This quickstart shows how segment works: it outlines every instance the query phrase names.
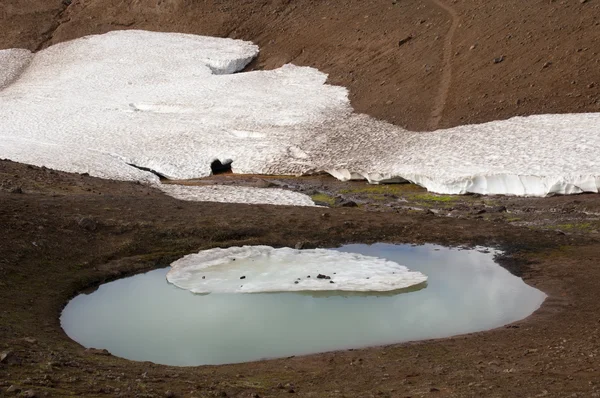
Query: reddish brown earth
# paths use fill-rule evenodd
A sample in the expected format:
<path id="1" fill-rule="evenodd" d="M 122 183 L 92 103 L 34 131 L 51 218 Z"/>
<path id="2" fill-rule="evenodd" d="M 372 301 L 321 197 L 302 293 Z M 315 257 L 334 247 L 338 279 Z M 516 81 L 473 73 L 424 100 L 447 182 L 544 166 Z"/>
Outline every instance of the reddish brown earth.
<path id="1" fill-rule="evenodd" d="M 0 48 L 23 47 L 36 50 L 61 41 L 117 29 L 141 29 L 192 33 L 252 40 L 260 46 L 261 54 L 253 68 L 274 68 L 288 62 L 315 67 L 330 74 L 330 83 L 348 87 L 352 103 L 356 110 L 416 130 L 487 121 L 528 114 L 600 111 L 600 1 L 508 0 L 499 1 L 451 0 L 410 1 L 406 0 L 347 0 L 343 1 L 293 0 L 12 0 L 0 2 Z M 413 38 L 399 47 L 399 42 L 409 37 Z M 505 60 L 496 64 L 494 60 L 501 57 Z"/>
<path id="2" fill-rule="evenodd" d="M 600 300 L 600 202 L 597 194 L 538 199 L 476 196 L 454 197 L 431 195 L 412 185 L 373 187 L 360 183 L 341 183 L 325 177 L 298 178 L 220 175 L 202 183 L 289 187 L 333 204 L 333 208 L 305 208 L 181 202 L 143 185 L 102 180 L 0 160 L 0 396 L 249 397 L 295 396 L 325 397 L 600 397 Z M 526 320 L 492 331 L 439 340 L 218 367 L 177 368 L 124 360 L 95 350 L 86 350 L 66 337 L 59 324 L 60 311 L 71 297 L 102 282 L 166 265 L 182 255 L 209 247 L 248 244 L 331 246 L 345 243 L 376 241 L 495 246 L 507 251 L 499 263 L 549 295 L 542 308 Z M 261 46 L 261 55 L 251 68 L 273 68 L 288 62 L 316 67 L 330 74 L 330 82 L 347 86 L 355 109 L 413 129 L 443 127 L 534 113 L 600 111 L 600 1 L 412 1 L 156 0 L 10 0 L 0 2 L 0 48 L 23 47 L 34 50 L 87 34 L 127 28 L 197 33 L 253 40 Z M 339 207 L 353 200 L 358 207 Z"/>
<path id="3" fill-rule="evenodd" d="M 0 254 L 0 356 L 0 393 L 6 396 L 33 391 L 38 396 L 214 397 L 289 396 L 292 389 L 297 396 L 328 397 L 472 397 L 599 396 L 600 306 L 597 296 L 600 273 L 600 219 L 588 214 L 600 212 L 597 195 L 540 199 L 488 197 L 437 197 L 413 186 L 369 187 L 363 183 L 343 184 L 326 177 L 296 179 L 258 178 L 263 182 L 357 201 L 358 207 L 308 208 L 181 202 L 143 185 L 104 180 L 2 161 L 0 165 Z M 166 265 L 182 255 L 209 247 L 250 244 L 292 246 L 301 241 L 307 247 L 328 247 L 346 242 L 429 242 L 450 245 L 485 245 L 503 248 L 508 253 L 499 263 L 549 295 L 542 308 L 529 318 L 510 327 L 448 339 L 218 367 L 179 368 L 129 361 L 82 348 L 66 336 L 59 325 L 60 311 L 69 299 L 84 289 L 112 279 Z M 231 183 L 235 176 L 214 177 L 213 183 Z M 257 185 L 256 177 L 243 177 L 242 184 Z"/>

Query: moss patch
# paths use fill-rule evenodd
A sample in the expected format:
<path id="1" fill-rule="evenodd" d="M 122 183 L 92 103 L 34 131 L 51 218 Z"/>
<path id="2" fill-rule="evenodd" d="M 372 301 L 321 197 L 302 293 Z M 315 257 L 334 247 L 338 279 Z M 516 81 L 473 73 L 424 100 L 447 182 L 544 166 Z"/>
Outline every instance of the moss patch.
<path id="1" fill-rule="evenodd" d="M 390 184 L 368 185 L 340 190 L 339 192 L 343 194 L 400 194 L 410 192 L 419 192 L 425 189 L 415 184 L 410 184 Z"/>
<path id="2" fill-rule="evenodd" d="M 310 196 L 314 203 L 315 202 L 324 203 L 328 204 L 329 206 L 333 206 L 335 203 L 335 199 L 333 196 L 323 193 L 318 193 Z"/>

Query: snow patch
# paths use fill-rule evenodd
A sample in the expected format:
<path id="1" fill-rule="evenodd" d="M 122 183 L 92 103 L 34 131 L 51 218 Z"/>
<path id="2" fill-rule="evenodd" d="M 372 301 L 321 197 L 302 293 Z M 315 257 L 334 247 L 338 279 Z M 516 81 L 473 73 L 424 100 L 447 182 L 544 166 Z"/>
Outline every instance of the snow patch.
<path id="1" fill-rule="evenodd" d="M 288 248 L 277 249 L 267 246 L 245 246 L 224 249 L 216 248 L 185 256 L 173 263 L 167 277 L 167 281 L 178 287 L 198 294 L 215 293 L 245 293 L 307 291 L 343 291 L 376 292 L 393 291 L 425 283 L 428 277 L 419 272 L 409 271 L 407 267 L 385 259 L 357 254 L 325 249 L 299 250 Z M 318 279 L 319 274 L 327 278 Z"/>
<path id="2" fill-rule="evenodd" d="M 33 54 L 29 50 L 23 49 L 8 49 L 4 50 L 0 50 L 0 90 L 5 88 L 17 79 L 29 64 L 33 58 Z"/>
<path id="3" fill-rule="evenodd" d="M 258 47 L 249 42 L 184 34 L 131 31 L 117 31 L 58 44 L 32 55 L 26 50 L 0 50 L 0 157 L 72 172 L 86 172 L 97 177 L 158 182 L 157 177 L 127 165 L 140 165 L 170 179 L 191 179 L 209 176 L 213 159 L 234 159 L 233 173 L 254 174 L 299 175 L 324 171 L 342 180 L 365 179 L 372 183 L 412 181 L 434 192 L 450 194 L 472 193 L 535 196 L 599 191 L 600 183 L 600 114 L 539 115 L 423 133 L 412 132 L 352 111 L 346 89 L 325 84 L 327 76 L 313 68 L 288 65 L 269 71 L 240 72 L 258 53 Z"/>
<path id="4" fill-rule="evenodd" d="M 263 204 L 298 206 L 316 206 L 309 196 L 299 193 L 287 190 L 275 188 L 265 188 L 243 187 L 216 185 L 206 186 L 189 186 L 170 184 L 161 184 L 157 187 L 167 194 L 177 199 L 189 201 L 200 201 L 230 203 Z"/>

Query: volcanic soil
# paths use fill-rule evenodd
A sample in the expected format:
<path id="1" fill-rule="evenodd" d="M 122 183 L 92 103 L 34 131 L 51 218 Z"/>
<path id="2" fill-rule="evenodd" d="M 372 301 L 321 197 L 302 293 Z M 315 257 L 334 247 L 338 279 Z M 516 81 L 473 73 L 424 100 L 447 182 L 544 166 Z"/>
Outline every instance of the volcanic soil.
<path id="1" fill-rule="evenodd" d="M 369 186 L 363 182 L 342 183 L 324 175 L 303 178 L 223 175 L 186 184 L 213 183 L 285 188 L 307 193 L 325 207 L 314 208 L 187 202 L 179 201 L 145 185 L 107 180 L 4 161 L 0 161 L 0 396 L 249 397 L 290 396 L 339 397 L 600 397 L 600 300 L 600 202 L 597 195 L 527 198 L 433 195 L 414 185 Z M 16 0 L 0 3 L 0 48 L 25 47 L 34 50 L 87 34 L 127 28 L 196 33 L 250 39 L 261 46 L 261 55 L 250 68 L 274 68 L 286 62 L 314 66 L 330 74 L 330 82 L 348 87 L 354 109 L 412 129 L 423 130 L 535 113 L 600 111 L 600 1 L 573 1 L 359 1 L 262 0 L 244 1 L 137 0 Z M 60 327 L 59 313 L 71 297 L 107 281 L 164 266 L 185 254 L 211 247 L 262 243 L 275 246 L 332 247 L 343 243 L 434 243 L 456 246 L 486 245 L 503 249 L 499 263 L 549 296 L 541 308 L 525 320 L 490 331 L 444 339 L 233 365 L 179 368 L 125 360 L 98 349 L 86 349 L 69 339 Z"/>

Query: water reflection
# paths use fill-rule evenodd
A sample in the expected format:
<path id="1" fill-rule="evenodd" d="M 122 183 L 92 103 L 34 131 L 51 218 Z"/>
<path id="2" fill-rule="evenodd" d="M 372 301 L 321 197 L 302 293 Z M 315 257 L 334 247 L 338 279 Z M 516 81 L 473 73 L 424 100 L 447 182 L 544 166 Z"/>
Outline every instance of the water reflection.
<path id="1" fill-rule="evenodd" d="M 387 258 L 428 275 L 427 285 L 401 294 L 356 295 L 345 292 L 318 294 L 280 293 L 272 294 L 226 294 L 194 295 L 168 284 L 165 279 L 167 269 L 158 270 L 102 285 L 95 293 L 74 298 L 64 310 L 61 320 L 67 335 L 85 346 L 107 349 L 115 355 L 131 359 L 174 365 L 192 365 L 230 363 L 414 340 L 443 337 L 493 328 L 524 318 L 540 306 L 545 297 L 543 293 L 529 286 L 493 262 L 493 253 L 482 253 L 477 250 L 460 250 L 431 245 L 420 246 L 378 244 L 374 245 L 347 245 L 337 250 Z"/>

